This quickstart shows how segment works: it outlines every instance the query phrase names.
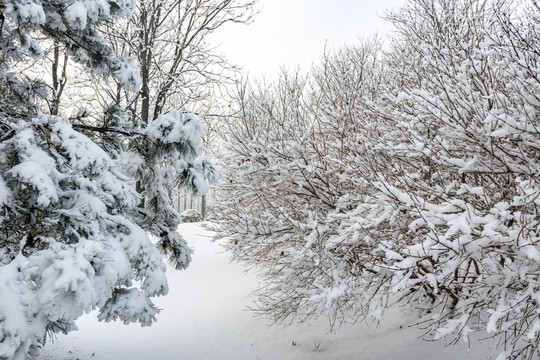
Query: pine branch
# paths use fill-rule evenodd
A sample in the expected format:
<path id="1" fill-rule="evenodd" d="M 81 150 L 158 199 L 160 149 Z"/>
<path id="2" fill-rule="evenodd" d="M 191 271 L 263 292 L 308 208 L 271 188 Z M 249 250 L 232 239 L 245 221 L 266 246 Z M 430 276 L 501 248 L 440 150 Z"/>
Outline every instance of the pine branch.
<path id="1" fill-rule="evenodd" d="M 134 131 L 128 131 L 121 129 L 113 127 L 105 126 L 95 126 L 77 123 L 73 123 L 72 126 L 76 129 L 80 129 L 92 131 L 102 133 L 116 133 L 131 137 L 136 136 L 144 136 L 144 135 L 138 132 Z"/>

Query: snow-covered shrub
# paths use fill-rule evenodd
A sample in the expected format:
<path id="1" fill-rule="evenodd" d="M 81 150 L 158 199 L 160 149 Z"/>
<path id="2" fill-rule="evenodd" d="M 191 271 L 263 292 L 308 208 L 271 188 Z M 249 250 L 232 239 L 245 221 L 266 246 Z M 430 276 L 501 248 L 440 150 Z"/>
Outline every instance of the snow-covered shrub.
<path id="1" fill-rule="evenodd" d="M 535 143 L 539 142 L 536 113 L 539 105 L 540 86 L 537 80 L 539 26 L 538 9 L 525 7 L 515 10 L 526 14 L 522 22 L 517 20 L 506 2 L 441 2 L 432 4 L 416 3 L 394 18 L 403 42 L 410 50 L 413 59 L 421 59 L 413 73 L 399 65 L 391 70 L 404 82 L 387 93 L 391 106 L 379 105 L 378 114 L 393 121 L 386 129 L 387 139 L 381 146 L 392 161 L 393 173 L 387 171 L 376 183 L 386 204 L 399 211 L 377 219 L 400 235 L 385 238 L 386 257 L 392 259 L 391 291 L 395 293 L 407 293 L 412 300 L 425 295 L 420 306 L 435 310 L 431 332 L 435 338 L 467 336 L 472 330 L 486 330 L 502 340 L 509 358 L 532 358 L 537 351 L 536 308 L 537 279 L 530 275 L 539 271 L 536 258 L 537 244 L 538 205 L 534 195 L 538 190 L 536 182 L 539 160 Z M 383 240 L 382 234 L 373 227 L 372 234 Z M 397 53 L 391 58 L 397 62 L 404 54 Z M 413 17 L 422 21 L 410 22 Z"/>
<path id="2" fill-rule="evenodd" d="M 436 339 L 467 339 L 472 331 L 486 331 L 501 341 L 501 359 L 537 358 L 540 333 L 539 225 L 538 175 L 540 171 L 538 117 L 540 102 L 540 9 L 535 2 L 528 5 L 499 1 L 417 0 L 388 16 L 398 29 L 391 48 L 382 57 L 371 57 L 367 64 L 377 63 L 357 77 L 358 57 L 345 52 L 336 58 L 327 57 L 307 82 L 285 82 L 244 97 L 238 119 L 230 132 L 232 165 L 225 172 L 224 199 L 229 201 L 221 217 L 236 258 L 259 265 L 266 279 L 260 298 L 260 309 L 284 321 L 301 321 L 313 316 L 328 315 L 332 321 L 356 321 L 368 316 L 380 317 L 385 307 L 408 303 L 422 311 L 429 335 Z"/>
<path id="3" fill-rule="evenodd" d="M 324 251 L 328 239 L 341 233 L 341 217 L 359 201 L 364 201 L 366 189 L 370 187 L 369 180 L 358 176 L 358 171 L 365 169 L 360 159 L 362 149 L 378 138 L 359 120 L 367 117 L 363 96 L 376 98 L 378 91 L 378 79 L 381 75 L 377 59 L 380 45 L 375 41 L 353 48 L 344 49 L 334 54 L 327 54 L 322 64 L 313 71 L 309 82 L 296 74 L 284 73 L 276 84 L 256 90 L 246 89 L 240 101 L 240 118 L 236 121 L 232 115 L 227 142 L 230 146 L 229 167 L 224 170 L 220 211 L 217 216 L 230 239 L 235 258 L 259 266 L 265 276 L 266 282 L 259 297 L 261 310 L 269 312 L 281 321 L 302 321 L 321 314 L 329 314 L 334 322 L 351 320 L 362 305 L 363 278 L 349 275 L 362 272 L 356 259 L 359 254 L 359 244 L 350 243 L 329 251 Z"/>
<path id="4" fill-rule="evenodd" d="M 193 209 L 188 209 L 181 213 L 182 222 L 185 223 L 198 222 L 202 219 L 201 215 L 197 210 Z"/>
<path id="5" fill-rule="evenodd" d="M 99 34 L 96 28 L 104 21 L 112 21 L 115 16 L 128 15 L 133 5 L 132 0 L 88 1 L 26 1 L 12 0 L 0 4 L 0 220 L 0 359 L 24 359 L 29 350 L 40 344 L 47 334 L 75 330 L 74 319 L 98 307 L 100 320 L 120 319 L 126 323 L 137 322 L 144 326 L 152 324 L 158 311 L 151 301 L 152 297 L 167 294 L 168 288 L 162 256 L 147 234 L 160 236 L 158 246 L 178 268 L 186 267 L 190 260 L 190 250 L 176 230 L 180 217 L 170 206 L 164 189 L 173 187 L 173 176 L 178 172 L 177 181 L 200 193 L 206 190 L 205 178 L 214 179 L 217 171 L 204 157 L 199 143 L 204 127 L 201 119 L 194 115 L 171 111 L 158 117 L 145 129 L 120 125 L 121 113 L 110 114 L 112 121 L 101 125 L 83 123 L 63 117 L 43 114 L 40 107 L 47 95 L 43 82 L 21 76 L 14 71 L 32 55 L 39 56 L 42 52 L 33 36 L 50 39 L 64 46 L 73 57 L 97 73 L 113 75 L 122 86 L 134 89 L 138 87 L 138 68 L 115 54 Z"/>

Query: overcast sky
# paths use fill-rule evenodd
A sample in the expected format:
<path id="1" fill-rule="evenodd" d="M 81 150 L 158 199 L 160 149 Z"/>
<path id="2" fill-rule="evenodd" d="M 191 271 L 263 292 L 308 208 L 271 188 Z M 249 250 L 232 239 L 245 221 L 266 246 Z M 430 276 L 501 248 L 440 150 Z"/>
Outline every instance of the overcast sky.
<path id="1" fill-rule="evenodd" d="M 256 16 L 253 23 L 248 26 L 230 24 L 218 31 L 215 36 L 215 40 L 222 44 L 221 50 L 233 64 L 240 65 L 253 76 L 274 75 L 282 64 L 290 69 L 300 65 L 303 70 L 307 70 L 313 62 L 320 58 L 326 42 L 328 47 L 338 47 L 345 44 L 354 44 L 359 38 L 370 36 L 374 34 L 385 35 L 391 30 L 391 26 L 381 18 L 386 9 L 394 8 L 405 3 L 406 0 L 260 0 L 261 13 Z"/>

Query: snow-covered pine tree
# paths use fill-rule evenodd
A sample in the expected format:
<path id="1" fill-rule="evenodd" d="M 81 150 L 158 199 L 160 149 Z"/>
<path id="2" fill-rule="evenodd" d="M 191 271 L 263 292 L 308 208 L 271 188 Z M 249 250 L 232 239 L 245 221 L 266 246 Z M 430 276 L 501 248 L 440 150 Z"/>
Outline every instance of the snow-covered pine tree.
<path id="1" fill-rule="evenodd" d="M 0 359 L 22 359 L 51 333 L 75 330 L 74 321 L 85 312 L 99 307 L 101 320 L 121 319 L 124 323 L 138 322 L 142 325 L 151 325 L 158 311 L 149 298 L 166 294 L 168 290 L 163 261 L 158 248 L 169 254 L 176 268 L 185 268 L 190 260 L 190 250 L 176 230 L 180 217 L 169 206 L 165 188 L 173 185 L 173 175 L 178 172 L 180 182 L 199 192 L 206 190 L 205 178 L 214 179 L 217 171 L 205 158 L 199 142 L 206 126 L 198 116 L 174 111 L 161 115 L 145 128 L 121 128 L 122 113 L 108 114 L 114 121 L 97 125 L 73 123 L 65 117 L 42 114 L 39 106 L 48 95 L 42 83 L 12 71 L 31 57 L 41 56 L 42 50 L 34 38 L 45 37 L 64 45 L 74 59 L 86 65 L 96 76 L 111 75 L 126 88 L 137 89 L 139 77 L 136 65 L 114 53 L 97 30 L 98 24 L 129 14 L 134 4 L 130 0 L 87 1 L 57 0 L 45 1 L 9 0 L 0 2 L 0 308 Z M 134 178 L 140 180 L 147 191 L 151 191 L 153 215 L 139 207 L 141 197 L 136 191 Z M 157 247 L 151 241 L 147 232 L 160 237 Z M 153 168 L 151 179 L 147 177 L 149 167 Z"/>
<path id="2" fill-rule="evenodd" d="M 162 180 L 167 178 L 175 185 L 181 185 L 187 178 L 173 174 L 183 174 L 183 166 L 174 156 L 162 161 L 160 167 L 155 167 L 155 158 L 163 155 L 163 144 L 156 147 L 152 143 L 134 136 L 154 120 L 173 109 L 180 109 L 204 114 L 217 112 L 213 108 L 218 104 L 213 100 L 215 87 L 231 82 L 235 67 L 229 64 L 208 41 L 208 36 L 227 23 L 248 23 L 256 12 L 254 8 L 256 0 L 215 0 L 199 2 L 180 0 L 155 1 L 141 0 L 136 2 L 129 19 L 118 19 L 101 23 L 100 29 L 111 48 L 138 62 L 141 83 L 140 90 L 135 92 L 123 86 L 118 79 L 98 78 L 92 73 L 80 69 L 81 65 L 70 61 L 69 52 L 56 42 L 55 46 L 50 47 L 50 41 L 41 41 L 45 50 L 45 56 L 37 61 L 35 66 L 26 66 L 26 73 L 51 73 L 45 79 L 52 90 L 48 101 L 51 114 L 57 114 L 58 109 L 75 113 L 74 126 L 98 142 L 112 155 L 127 149 L 141 154 L 143 158 L 137 161 L 144 169 L 132 171 L 143 199 L 138 223 L 147 229 L 151 226 L 158 235 L 165 232 L 159 228 L 175 229 L 166 223 L 176 217 L 172 208 L 160 205 L 168 202 L 167 198 L 184 192 L 181 186 L 167 185 L 168 193 L 162 191 Z M 207 142 L 217 127 L 211 125 L 211 132 L 206 131 L 203 141 Z M 216 117 L 207 116 L 206 123 Z M 124 132 L 114 132 L 120 126 Z"/>

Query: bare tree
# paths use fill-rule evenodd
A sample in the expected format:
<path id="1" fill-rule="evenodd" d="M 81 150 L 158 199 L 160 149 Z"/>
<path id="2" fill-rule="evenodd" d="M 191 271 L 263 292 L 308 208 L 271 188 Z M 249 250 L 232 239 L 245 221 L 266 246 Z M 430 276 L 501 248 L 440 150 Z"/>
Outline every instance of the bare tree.
<path id="1" fill-rule="evenodd" d="M 209 42 L 210 35 L 228 23 L 248 24 L 256 13 L 255 6 L 257 0 L 144 0 L 138 2 L 133 15 L 128 21 L 109 24 L 105 30 L 116 51 L 136 59 L 140 66 L 141 86 L 140 91 L 134 94 L 123 90 L 115 83 L 96 82 L 95 79 L 86 79 L 78 84 L 88 89 L 94 89 L 85 96 L 86 104 L 93 103 L 97 100 L 102 108 L 106 108 L 112 104 L 120 105 L 127 110 L 133 120 L 145 125 L 170 108 L 177 108 L 204 114 L 209 112 L 215 99 L 213 96 L 215 88 L 234 81 L 234 67 L 220 54 L 218 48 Z"/>

